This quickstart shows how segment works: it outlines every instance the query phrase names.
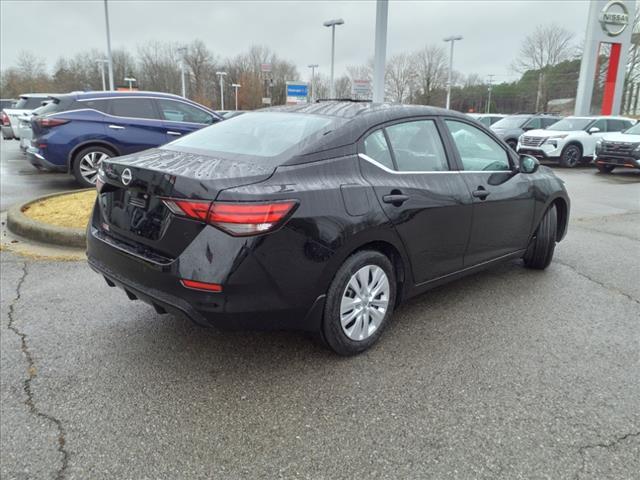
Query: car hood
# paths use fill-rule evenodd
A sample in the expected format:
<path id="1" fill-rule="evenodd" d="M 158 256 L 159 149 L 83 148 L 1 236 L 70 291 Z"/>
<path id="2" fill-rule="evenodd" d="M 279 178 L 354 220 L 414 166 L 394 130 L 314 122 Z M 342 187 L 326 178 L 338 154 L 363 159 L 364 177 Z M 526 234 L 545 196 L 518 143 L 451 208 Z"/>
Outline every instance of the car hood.
<path id="1" fill-rule="evenodd" d="M 549 137 L 573 135 L 579 134 L 582 131 L 564 131 L 550 130 L 536 129 L 525 132 L 526 136 L 549 138 Z"/>
<path id="2" fill-rule="evenodd" d="M 632 134 L 626 134 L 619 132 L 612 132 L 614 133 L 609 133 L 603 136 L 604 141 L 620 142 L 629 143 L 640 143 L 640 135 Z"/>

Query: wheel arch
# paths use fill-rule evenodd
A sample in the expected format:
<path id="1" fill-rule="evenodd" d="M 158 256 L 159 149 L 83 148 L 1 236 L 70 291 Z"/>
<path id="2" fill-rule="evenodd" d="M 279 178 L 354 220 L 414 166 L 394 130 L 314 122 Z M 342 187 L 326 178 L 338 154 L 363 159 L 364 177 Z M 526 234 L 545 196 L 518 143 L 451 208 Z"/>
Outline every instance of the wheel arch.
<path id="1" fill-rule="evenodd" d="M 95 146 L 106 148 L 110 150 L 114 153 L 114 156 L 119 156 L 120 154 L 119 149 L 112 143 L 108 141 L 104 140 L 100 140 L 92 139 L 80 143 L 73 148 L 70 152 L 67 159 L 67 165 L 68 171 L 72 171 L 73 165 L 74 160 L 75 162 L 75 157 L 78 152 L 88 147 Z"/>
<path id="2" fill-rule="evenodd" d="M 555 197 L 550 203 L 547 209 L 552 206 L 556 207 L 557 216 L 557 220 L 556 241 L 558 242 L 562 240 L 566 235 L 568 222 L 569 208 L 567 201 L 561 197 Z"/>

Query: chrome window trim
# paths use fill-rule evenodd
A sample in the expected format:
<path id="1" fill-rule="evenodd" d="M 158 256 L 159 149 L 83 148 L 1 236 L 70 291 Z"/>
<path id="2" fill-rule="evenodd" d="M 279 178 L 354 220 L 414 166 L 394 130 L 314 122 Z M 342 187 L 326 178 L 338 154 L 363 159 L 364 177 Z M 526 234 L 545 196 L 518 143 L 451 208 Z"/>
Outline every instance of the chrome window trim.
<path id="1" fill-rule="evenodd" d="M 392 170 L 388 168 L 374 159 L 362 153 L 358 153 L 358 157 L 366 161 L 383 170 L 388 173 L 399 175 L 404 174 L 441 174 L 464 173 L 499 173 L 512 172 L 512 170 L 485 170 L 481 171 L 459 170 L 435 171 L 398 171 Z"/>

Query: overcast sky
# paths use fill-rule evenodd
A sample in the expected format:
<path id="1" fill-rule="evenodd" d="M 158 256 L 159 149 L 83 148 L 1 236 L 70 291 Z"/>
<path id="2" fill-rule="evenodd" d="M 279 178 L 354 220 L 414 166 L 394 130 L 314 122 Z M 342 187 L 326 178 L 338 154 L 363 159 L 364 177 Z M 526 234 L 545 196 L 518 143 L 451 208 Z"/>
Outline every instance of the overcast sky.
<path id="1" fill-rule="evenodd" d="M 150 40 L 160 40 L 187 43 L 196 38 L 202 39 L 213 52 L 223 57 L 232 56 L 255 44 L 266 44 L 284 58 L 295 63 L 304 79 L 308 77 L 308 63 L 319 63 L 321 72 L 328 73 L 330 66 L 330 29 L 322 26 L 323 20 L 342 17 L 346 23 L 336 29 L 336 75 L 344 73 L 347 65 L 365 63 L 374 53 L 375 1 L 205 1 L 109 0 L 112 47 L 132 49 Z M 431 1 L 392 1 L 389 6 L 387 55 L 413 51 L 429 43 L 442 43 L 442 37 L 454 34 L 464 35 L 464 40 L 456 45 L 454 68 L 464 74 L 496 75 L 495 81 L 501 82 L 515 77 L 509 66 L 517 55 L 520 43 L 538 24 L 558 23 L 576 34 L 576 42 L 584 38 L 589 2 L 580 0 Z M 71 55 L 90 48 L 106 49 L 106 43 L 103 1 L 68 1 L 0 0 L 1 37 L 0 68 L 14 66 L 20 50 L 29 50 L 45 59 L 49 68 L 60 55 Z"/>

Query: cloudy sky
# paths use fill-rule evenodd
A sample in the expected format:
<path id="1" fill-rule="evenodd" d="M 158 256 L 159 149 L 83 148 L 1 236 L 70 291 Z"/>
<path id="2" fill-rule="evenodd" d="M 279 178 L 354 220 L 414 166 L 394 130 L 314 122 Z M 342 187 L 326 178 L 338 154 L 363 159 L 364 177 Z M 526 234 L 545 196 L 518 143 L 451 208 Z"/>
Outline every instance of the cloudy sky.
<path id="1" fill-rule="evenodd" d="M 336 74 L 343 73 L 347 65 L 364 63 L 374 52 L 375 1 L 243 1 L 109 0 L 112 46 L 116 48 L 126 47 L 134 51 L 136 46 L 151 40 L 187 42 L 199 37 L 219 56 L 232 56 L 255 44 L 266 44 L 283 57 L 295 63 L 303 77 L 308 77 L 307 64 L 318 63 L 322 72 L 328 73 L 330 65 L 330 29 L 322 26 L 323 20 L 342 17 L 346 23 L 336 30 Z M 456 45 L 454 68 L 463 73 L 494 74 L 498 82 L 516 77 L 509 66 L 517 55 L 520 42 L 539 24 L 558 23 L 574 33 L 578 42 L 584 38 L 589 2 L 581 0 L 536 0 L 471 1 L 459 0 L 440 1 L 430 0 L 415 1 L 391 0 L 389 7 L 387 55 L 412 51 L 429 43 L 442 43 L 442 37 L 454 34 L 464 35 L 464 40 Z M 57 57 L 92 48 L 106 49 L 103 0 L 71 1 L 0 0 L 1 38 L 0 69 L 14 65 L 21 50 L 28 50 L 42 57 L 50 67 Z"/>

